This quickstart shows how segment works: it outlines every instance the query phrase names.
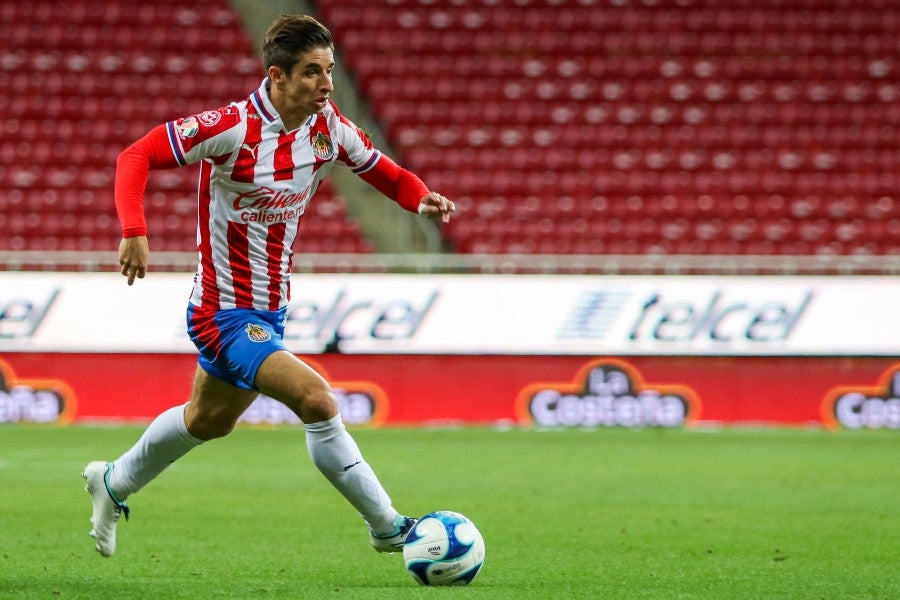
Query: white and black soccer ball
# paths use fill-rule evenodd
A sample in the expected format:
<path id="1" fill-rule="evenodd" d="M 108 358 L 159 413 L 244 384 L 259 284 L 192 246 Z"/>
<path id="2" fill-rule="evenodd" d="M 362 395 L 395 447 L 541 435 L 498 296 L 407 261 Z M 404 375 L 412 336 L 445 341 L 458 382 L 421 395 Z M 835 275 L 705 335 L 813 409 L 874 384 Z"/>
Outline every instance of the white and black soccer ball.
<path id="1" fill-rule="evenodd" d="M 404 543 L 403 552 L 406 568 L 415 580 L 421 584 L 437 586 L 456 585 L 467 585 L 472 581 L 481 569 L 485 558 L 485 545 L 481 534 L 471 520 L 459 513 L 448 511 L 436 511 L 423 516 L 409 532 Z"/>

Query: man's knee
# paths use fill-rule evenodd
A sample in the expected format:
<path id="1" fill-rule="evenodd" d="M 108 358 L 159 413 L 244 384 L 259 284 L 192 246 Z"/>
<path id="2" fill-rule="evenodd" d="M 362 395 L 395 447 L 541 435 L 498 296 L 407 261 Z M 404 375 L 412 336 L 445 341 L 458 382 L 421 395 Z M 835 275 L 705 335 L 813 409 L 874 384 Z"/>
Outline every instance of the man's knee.
<path id="1" fill-rule="evenodd" d="M 233 430 L 241 415 L 250 405 L 258 394 L 254 391 L 238 388 L 210 374 L 199 367 L 196 372 L 190 401 L 185 409 L 185 424 L 190 434 L 198 439 L 209 440 L 226 436 Z"/>
<path id="2" fill-rule="evenodd" d="M 330 419 L 337 415 L 339 411 L 339 407 L 335 396 L 331 388 L 326 383 L 310 390 L 302 400 L 296 410 L 299 416 L 304 423 L 312 423 Z"/>
<path id="3" fill-rule="evenodd" d="M 192 436 L 202 440 L 210 440 L 227 436 L 235 427 L 240 415 L 235 416 L 232 411 L 220 409 L 196 402 L 189 403 L 185 412 L 185 424 L 188 431 Z"/>
<path id="4" fill-rule="evenodd" d="M 194 437 L 201 440 L 207 441 L 227 436 L 232 432 L 237 422 L 229 422 L 206 419 L 198 419 L 186 424 L 188 432 Z"/>
<path id="5" fill-rule="evenodd" d="M 330 386 L 323 376 L 287 351 L 273 353 L 260 365 L 255 382 L 258 389 L 263 393 L 281 402 L 291 410 L 305 423 L 318 422 L 332 418 L 338 414 L 338 403 Z"/>

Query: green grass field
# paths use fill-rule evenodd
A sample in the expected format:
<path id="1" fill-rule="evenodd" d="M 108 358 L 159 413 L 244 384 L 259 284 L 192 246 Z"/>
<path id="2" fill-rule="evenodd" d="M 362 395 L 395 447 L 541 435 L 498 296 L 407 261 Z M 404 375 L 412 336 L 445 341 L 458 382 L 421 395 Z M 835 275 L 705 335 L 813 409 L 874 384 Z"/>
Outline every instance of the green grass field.
<path id="1" fill-rule="evenodd" d="M 139 436 L 140 427 L 0 427 L 0 598 L 285 598 L 460 599 L 668 598 L 893 599 L 900 597 L 900 435 L 896 432 L 830 432 L 795 429 L 699 431 L 613 430 L 579 431 L 496 430 L 487 428 L 354 430 L 354 435 L 401 511 L 418 514 L 441 508 L 464 512 L 477 523 L 488 545 L 485 567 L 471 586 L 464 588 L 421 588 L 405 573 L 400 556 L 374 553 L 361 520 L 316 471 L 307 456 L 301 431 L 289 429 L 239 429 L 228 438 L 199 447 L 130 500 L 131 521 L 119 523 L 119 552 L 109 560 L 98 556 L 88 535 L 90 506 L 79 472 L 88 460 L 115 457 Z"/>

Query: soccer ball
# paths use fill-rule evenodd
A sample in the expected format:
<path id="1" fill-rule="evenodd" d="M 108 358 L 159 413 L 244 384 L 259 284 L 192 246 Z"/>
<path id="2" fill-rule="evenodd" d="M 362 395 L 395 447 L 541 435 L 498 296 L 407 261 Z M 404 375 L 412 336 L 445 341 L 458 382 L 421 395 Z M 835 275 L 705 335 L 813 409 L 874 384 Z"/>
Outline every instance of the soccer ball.
<path id="1" fill-rule="evenodd" d="M 409 532 L 404 542 L 403 553 L 406 568 L 416 581 L 424 585 L 466 585 L 472 581 L 481 569 L 485 556 L 485 546 L 482 536 L 472 521 L 460 513 L 448 511 L 436 511 L 423 516 Z"/>

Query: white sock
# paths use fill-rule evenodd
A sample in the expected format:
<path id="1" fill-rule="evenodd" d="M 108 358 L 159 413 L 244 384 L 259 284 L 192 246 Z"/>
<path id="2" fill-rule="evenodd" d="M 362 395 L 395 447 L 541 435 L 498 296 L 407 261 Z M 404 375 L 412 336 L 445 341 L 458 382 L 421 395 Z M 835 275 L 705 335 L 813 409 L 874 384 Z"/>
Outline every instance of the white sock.
<path id="1" fill-rule="evenodd" d="M 399 513 L 391 506 L 391 501 L 368 463 L 364 461 L 357 445 L 345 428 L 340 415 L 329 420 L 305 425 L 307 446 L 310 456 L 317 467 L 340 493 L 353 505 L 373 531 L 377 534 L 390 533 L 394 528 L 393 520 Z"/>
<path id="2" fill-rule="evenodd" d="M 123 500 L 129 495 L 138 491 L 174 462 L 204 441 L 191 436 L 187 429 L 184 416 L 187 404 L 171 408 L 160 414 L 148 427 L 135 445 L 114 462 L 114 467 L 110 474 L 110 488 L 119 500 Z"/>

